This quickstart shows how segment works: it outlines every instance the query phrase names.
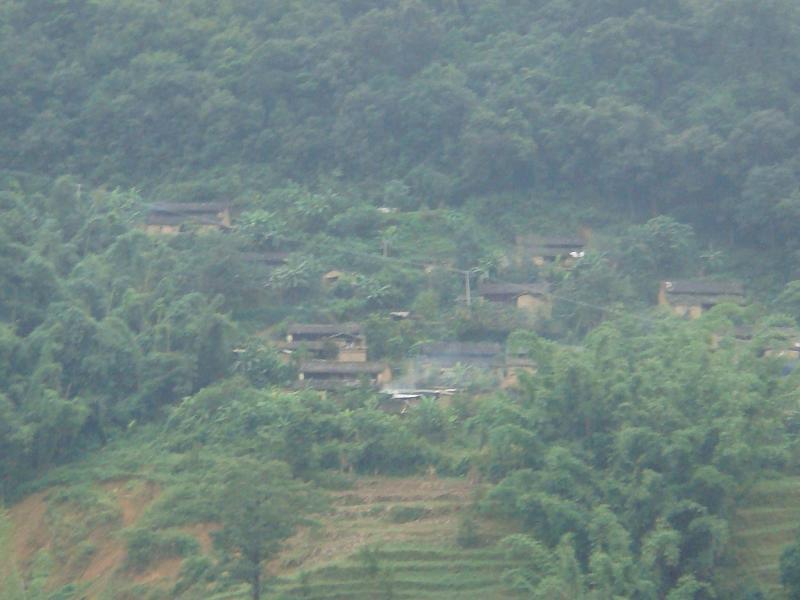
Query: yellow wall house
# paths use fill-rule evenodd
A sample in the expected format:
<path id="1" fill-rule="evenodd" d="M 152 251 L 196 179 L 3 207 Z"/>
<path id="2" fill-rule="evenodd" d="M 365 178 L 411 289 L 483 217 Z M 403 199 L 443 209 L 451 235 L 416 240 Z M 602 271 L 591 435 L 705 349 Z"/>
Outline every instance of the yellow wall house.
<path id="1" fill-rule="evenodd" d="M 551 307 L 551 300 L 549 294 L 549 286 L 545 283 L 529 283 L 525 284 L 503 283 L 489 283 L 482 285 L 479 291 L 480 296 L 488 301 L 510 305 L 522 310 L 544 314 L 549 314 Z"/>
<path id="2" fill-rule="evenodd" d="M 697 318 L 705 311 L 721 303 L 745 304 L 743 284 L 737 281 L 703 280 L 676 280 L 661 282 L 658 301 L 659 305 L 669 307 L 675 315 Z"/>
<path id="3" fill-rule="evenodd" d="M 585 253 L 585 240 L 580 237 L 521 235 L 516 238 L 517 263 L 532 263 L 537 266 L 543 266 L 549 263 L 553 263 L 568 267 L 573 265 L 575 261 L 583 257 Z"/>
<path id="4" fill-rule="evenodd" d="M 384 385 L 392 381 L 392 372 L 387 364 L 372 362 L 352 362 L 324 361 L 316 360 L 301 363 L 298 369 L 298 379 L 305 384 L 312 386 L 316 384 L 326 387 L 351 386 L 366 380 L 370 385 Z"/>
<path id="5" fill-rule="evenodd" d="M 150 206 L 146 216 L 144 228 L 148 233 L 165 234 L 175 234 L 188 229 L 204 231 L 229 229 L 231 225 L 230 209 L 229 205 L 222 203 L 158 203 Z"/>
<path id="6" fill-rule="evenodd" d="M 761 354 L 766 357 L 781 358 L 794 361 L 800 359 L 800 331 L 792 327 L 775 327 L 769 329 L 766 335 L 767 339 L 761 349 Z"/>
<path id="7" fill-rule="evenodd" d="M 537 370 L 537 365 L 533 360 L 524 356 L 507 356 L 504 364 L 503 375 L 501 386 L 503 389 L 507 389 L 517 387 L 520 381 L 520 376 L 524 374 L 531 375 L 535 375 Z"/>
<path id="8" fill-rule="evenodd" d="M 287 331 L 286 342 L 291 344 L 306 343 L 311 349 L 311 345 L 327 344 L 335 346 L 337 350 L 336 360 L 340 362 L 367 362 L 367 344 L 361 325 L 357 323 L 340 323 L 338 324 L 296 324 L 290 325 Z"/>
<path id="9" fill-rule="evenodd" d="M 331 286 L 335 284 L 341 280 L 346 274 L 345 272 L 338 270 L 332 270 L 325 273 L 322 277 L 322 281 L 323 285 L 327 286 Z"/>

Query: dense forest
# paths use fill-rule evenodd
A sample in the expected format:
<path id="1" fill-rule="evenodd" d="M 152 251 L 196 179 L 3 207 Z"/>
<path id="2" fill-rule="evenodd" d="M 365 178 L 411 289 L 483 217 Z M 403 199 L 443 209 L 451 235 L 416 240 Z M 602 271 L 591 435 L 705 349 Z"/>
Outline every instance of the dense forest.
<path id="1" fill-rule="evenodd" d="M 7 1 L 2 8 L 2 162 L 8 170 L 45 176 L 75 174 L 93 185 L 140 189 L 157 198 L 229 199 L 256 206 L 267 191 L 289 180 L 313 187 L 338 185 L 363 202 L 391 203 L 406 208 L 492 204 L 495 223 L 512 231 L 525 223 L 508 215 L 533 216 L 545 204 L 560 204 L 583 213 L 580 219 L 599 219 L 618 212 L 639 220 L 666 212 L 691 225 L 792 253 L 790 235 L 797 223 L 797 76 L 800 57 L 797 4 L 784 0 L 717 0 L 713 2 L 545 0 L 355 2 L 99 2 L 77 0 L 54 3 Z"/>
<path id="2" fill-rule="evenodd" d="M 779 587 L 737 572 L 736 513 L 760 483 L 795 477 L 800 469 L 800 372 L 791 356 L 800 340 L 800 6 L 788 0 L 372 0 L 180 0 L 8 0 L 0 6 L 0 496 L 9 507 L 42 490 L 61 486 L 53 506 L 80 505 L 106 517 L 89 486 L 142 477 L 165 490 L 145 525 L 125 529 L 126 569 L 132 573 L 166 556 L 184 559 L 174 588 L 93 596 L 78 581 L 46 575 L 58 565 L 82 574 L 66 545 L 8 574 L 0 564 L 0 597 L 18 599 L 335 597 L 334 590 L 273 589 L 270 574 L 286 540 L 330 512 L 330 496 L 368 477 L 433 476 L 478 482 L 459 518 L 457 546 L 499 549 L 503 598 L 693 600 L 800 597 L 800 540 L 782 551 Z M 367 332 L 369 360 L 390 363 L 400 382 L 410 381 L 412 360 L 428 342 L 491 342 L 537 366 L 506 390 L 461 364 L 448 384 L 459 390 L 448 403 L 428 398 L 402 416 L 381 410 L 379 393 L 365 385 L 327 393 L 297 388 L 301 362 L 283 360 L 278 343 L 292 323 L 356 322 Z M 720 304 L 693 321 L 656 306 L 660 280 L 691 278 L 744 281 L 746 302 Z M 233 225 L 208 232 L 192 226 L 177 235 L 158 235 L 142 227 L 154 205 L 208 202 L 230 205 Z M 554 306 L 536 319 L 472 299 L 482 283 L 546 284 Z M 514 247 L 524 235 L 574 235 L 580 231 L 588 244 L 570 265 L 519 263 Z M 366 545 L 357 555 L 369 598 L 451 598 L 408 594 Z M 212 551 L 175 528 L 215 523 Z M 269 254 L 283 257 L 276 266 L 252 258 Z M 4 562 L 4 521 L 0 513 L 0 563 Z"/>

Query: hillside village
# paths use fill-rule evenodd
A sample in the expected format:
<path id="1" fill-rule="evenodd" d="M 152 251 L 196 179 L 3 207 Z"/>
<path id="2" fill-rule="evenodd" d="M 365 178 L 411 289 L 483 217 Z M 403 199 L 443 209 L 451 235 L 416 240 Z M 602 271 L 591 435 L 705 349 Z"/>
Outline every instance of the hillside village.
<path id="1" fill-rule="evenodd" d="M 0 571 L 0 579 L 51 590 L 100 600 L 118 586 L 168 597 L 243 596 L 255 584 L 225 578 L 227 556 L 218 538 L 229 503 L 226 478 L 265 456 L 276 456 L 287 471 L 272 473 L 288 489 L 306 479 L 331 504 L 314 510 L 313 525 L 295 525 L 271 559 L 257 569 L 280 598 L 378 597 L 395 584 L 409 599 L 424 591 L 437 600 L 488 590 L 498 598 L 524 598 L 529 584 L 511 579 L 527 563 L 525 546 L 538 536 L 551 547 L 578 554 L 590 548 L 567 532 L 588 531 L 609 516 L 595 508 L 575 522 L 560 511 L 587 481 L 595 481 L 587 496 L 613 501 L 601 482 L 608 475 L 626 483 L 623 505 L 647 484 L 628 453 L 677 481 L 672 493 L 707 503 L 688 522 L 720 528 L 685 553 L 692 570 L 710 559 L 742 565 L 753 588 L 779 590 L 779 559 L 794 530 L 777 537 L 763 529 L 764 520 L 788 524 L 787 503 L 797 485 L 784 444 L 795 435 L 800 333 L 792 318 L 771 314 L 763 295 L 717 269 L 708 275 L 703 260 L 689 254 L 673 271 L 638 269 L 639 253 L 656 253 L 658 236 L 668 235 L 665 265 L 690 231 L 673 220 L 658 217 L 635 230 L 646 242 L 592 234 L 588 227 L 564 226 L 560 235 L 505 235 L 476 255 L 459 255 L 459 245 L 441 235 L 452 212 L 364 208 L 372 233 L 363 241 L 295 231 L 278 218 L 217 202 L 150 204 L 138 198 L 119 212 L 131 230 L 109 246 L 121 278 L 155 300 L 145 321 L 131 291 L 118 296 L 130 304 L 119 314 L 139 332 L 137 340 L 107 347 L 103 306 L 87 285 L 75 286 L 89 313 L 72 312 L 72 336 L 96 328 L 88 348 L 99 356 L 62 372 L 75 373 L 72 386 L 110 385 L 112 400 L 122 375 L 85 377 L 100 355 L 110 362 L 109 373 L 154 374 L 128 384 L 134 403 L 113 405 L 108 422 L 90 412 L 72 435 L 99 443 L 96 457 L 58 463 L 58 446 L 52 446 L 52 479 L 17 483 L 21 496 L 8 513 L 5 545 L 17 548 L 11 576 Z M 563 439 L 591 445 L 570 451 L 607 466 L 595 476 L 584 470 L 562 486 Z M 675 446 L 720 447 L 692 471 L 662 447 L 662 437 Z M 720 500 L 746 461 L 764 465 L 765 477 L 742 478 L 737 500 Z M 86 553 L 75 559 L 54 540 L 65 527 Z M 749 542 L 735 554 L 709 550 L 727 535 Z M 168 312 L 158 298 L 178 286 L 186 293 Z M 29 348 L 17 341 L 17 357 L 40 351 L 34 326 Z M 770 507 L 758 508 L 767 489 L 784 484 Z M 603 440 L 617 421 L 624 424 L 611 451 Z M 134 243 L 148 249 L 150 260 L 140 260 L 128 250 Z M 541 583 L 543 600 L 563 580 Z M 38 555 L 50 561 L 37 585 Z M 197 460 L 209 461 L 209 470 L 183 469 Z M 113 422 L 127 424 L 127 435 L 112 433 Z M 58 340 L 63 326 L 44 323 Z M 737 435 L 719 438 L 715 432 L 732 427 Z M 429 252 L 419 256 L 419 231 Z M 527 479 L 533 473 L 550 473 L 545 480 Z M 697 422 L 712 432 L 698 437 Z M 793 298 L 791 285 L 780 298 Z"/>
<path id="2" fill-rule="evenodd" d="M 502 278 L 505 266 L 526 267 L 532 265 L 540 270 L 540 278 L 534 281 L 506 282 L 494 280 L 479 271 L 453 269 L 452 264 L 444 268 L 465 276 L 465 293 L 456 301 L 469 311 L 473 306 L 494 315 L 495 336 L 484 340 L 424 340 L 413 345 L 402 360 L 373 360 L 365 327 L 357 322 L 301 323 L 290 322 L 265 329 L 258 335 L 297 372 L 296 386 L 331 392 L 361 386 L 373 388 L 381 394 L 380 408 L 400 415 L 424 397 L 438 398 L 451 395 L 466 384 L 471 392 L 510 388 L 519 385 L 521 375 L 533 376 L 536 371 L 535 360 L 498 342 L 497 334 L 524 325 L 533 330 L 541 319 L 551 317 L 554 304 L 572 302 L 571 298 L 552 293 L 549 280 L 575 268 L 579 261 L 597 251 L 591 244 L 591 233 L 586 227 L 581 236 L 518 235 L 500 263 L 495 275 Z M 697 278 L 663 281 L 658 284 L 657 306 L 679 317 L 696 319 L 719 304 L 747 305 L 744 285 L 738 280 L 714 278 Z M 144 227 L 149 234 L 170 235 L 185 233 L 229 232 L 235 230 L 231 207 L 222 203 L 153 204 L 147 211 Z M 761 335 L 767 339 L 757 354 L 790 359 L 792 369 L 800 355 L 800 332 L 787 327 L 779 327 Z M 292 256 L 290 252 L 250 252 L 242 253 L 242 260 L 266 267 L 267 271 L 286 265 Z M 329 291 L 346 275 L 355 276 L 342 264 L 322 275 L 322 289 Z M 398 306 L 383 315 L 393 320 L 415 320 L 420 318 L 406 306 Z M 735 341 L 752 341 L 752 336 L 744 338 L 741 326 L 731 338 Z M 724 343 L 725 337 L 715 333 L 711 344 Z M 373 258 L 397 261 L 397 257 L 388 258 L 385 252 Z M 397 214 L 397 209 L 383 208 L 383 214 Z M 418 267 L 430 273 L 432 264 Z M 513 326 L 504 325 L 501 321 L 511 321 Z"/>
<path id="3" fill-rule="evenodd" d="M 408 427 L 434 427 L 425 445 L 444 436 L 440 420 L 445 413 L 455 416 L 472 404 L 468 428 L 498 392 L 521 403 L 534 390 L 545 389 L 559 367 L 598 350 L 567 338 L 543 341 L 558 311 L 573 304 L 602 311 L 606 319 L 629 318 L 646 329 L 674 319 L 688 327 L 700 323 L 701 360 L 755 365 L 753 358 L 780 366 L 780 378 L 790 378 L 800 360 L 800 332 L 788 322 L 764 320 L 741 282 L 718 276 L 649 281 L 651 304 L 627 310 L 584 296 L 577 301 L 563 283 L 580 272 L 584 265 L 607 250 L 590 236 L 516 235 L 489 272 L 440 257 L 425 261 L 385 245 L 355 256 L 312 256 L 314 251 L 297 242 L 265 248 L 251 244 L 240 229 L 247 218 L 223 203 L 153 204 L 136 222 L 153 242 L 198 249 L 232 241 L 235 250 L 218 258 L 223 268 L 242 273 L 255 300 L 274 286 L 275 274 L 315 259 L 318 281 L 310 286 L 316 306 L 338 301 L 379 262 L 418 273 L 422 282 L 452 279 L 451 306 L 426 314 L 423 306 L 397 302 L 345 312 L 336 320 L 329 311 L 308 309 L 301 294 L 291 290 L 278 298 L 288 306 L 269 322 L 248 316 L 249 342 L 231 348 L 234 370 L 244 369 L 265 352 L 276 361 L 270 372 L 282 372 L 280 387 L 295 411 L 315 407 L 305 418 L 349 414 L 355 397 L 391 420 L 384 425 L 395 434 Z M 345 476 L 367 469 L 373 479 L 358 478 L 332 497 L 333 503 L 314 534 L 304 530 L 287 541 L 284 550 L 267 569 L 281 597 L 327 598 L 331 590 L 341 589 L 345 597 L 366 589 L 368 596 L 396 575 L 363 580 L 360 552 L 377 552 L 372 560 L 394 565 L 401 590 L 427 590 L 437 599 L 462 590 L 491 590 L 495 597 L 522 597 L 504 578 L 518 568 L 519 556 L 501 549 L 508 524 L 467 497 L 485 490 L 493 469 L 503 470 L 508 459 L 498 454 L 481 474 L 482 448 L 493 443 L 484 429 L 473 431 L 478 459 L 441 458 L 428 465 L 425 477 L 398 479 L 376 477 L 382 468 L 391 472 L 401 455 L 413 466 L 427 463 L 410 448 L 390 451 L 384 456 L 352 458 L 342 449 L 329 456 L 321 449 L 294 455 L 300 464 L 319 452 L 324 463 Z M 104 568 L 92 554 L 82 572 L 68 560 L 50 575 L 50 582 L 78 577 L 84 591 L 119 585 L 130 577 L 133 545 L 112 550 L 117 560 Z M 181 524 L 181 518 L 162 516 L 163 506 L 144 493 L 155 495 L 155 484 L 138 474 L 125 476 L 127 493 L 148 503 L 144 516 L 125 517 L 126 530 L 147 532 L 149 517 Z M 165 564 L 139 559 L 150 590 L 198 589 L 170 566 L 170 557 Z M 740 553 L 738 560 L 770 589 L 775 589 L 775 544 Z M 199 543 L 199 556 L 214 556 L 213 536 L 219 524 L 203 521 L 189 528 L 166 528 L 190 547 Z M 30 511 L 56 510 L 57 501 L 35 496 L 11 514 L 16 528 Z M 17 542 L 28 557 L 39 540 L 54 534 L 41 522 L 34 533 L 17 534 Z M 752 536 L 755 509 L 748 499 L 741 505 L 741 527 L 734 525 L 732 536 Z M 235 399 L 224 392 L 227 408 L 246 420 L 255 400 Z M 124 502 L 117 483 L 108 483 L 90 495 L 101 494 L 105 502 Z M 450 312 L 463 321 L 461 338 L 435 322 Z M 591 403 L 579 429 L 604 416 Z M 451 570 L 467 569 L 463 564 L 477 570 L 471 578 L 452 580 Z M 417 559 L 423 556 L 432 561 L 429 580 Z M 106 541 L 107 535 L 90 526 L 86 534 Z M 387 346 L 385 328 L 403 342 Z M 403 212 L 386 211 L 391 228 Z M 779 417 L 788 427 L 794 415 L 790 410 Z M 349 551 L 337 553 L 335 546 L 354 543 Z M 258 316 L 257 305 L 247 304 L 247 310 Z M 190 402 L 175 412 L 195 410 Z M 359 273 L 360 258 L 369 268 Z M 164 550 L 169 557 L 185 551 Z M 51 508 L 28 506 L 41 501 Z M 35 565 L 29 557 L 21 565 Z"/>
<path id="4" fill-rule="evenodd" d="M 6 0 L 0 4 L 0 545 L 0 600 L 792 600 L 800 597 L 800 71 L 800 4 L 795 0 L 328 0 L 166 0 Z"/>

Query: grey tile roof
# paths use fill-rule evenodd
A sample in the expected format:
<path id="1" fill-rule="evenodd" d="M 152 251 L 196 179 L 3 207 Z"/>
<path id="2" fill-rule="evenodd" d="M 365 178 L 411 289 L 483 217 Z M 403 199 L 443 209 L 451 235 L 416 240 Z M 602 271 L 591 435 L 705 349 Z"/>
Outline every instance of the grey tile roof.
<path id="1" fill-rule="evenodd" d="M 742 283 L 734 280 L 712 280 L 692 279 L 690 280 L 673 280 L 664 282 L 667 294 L 699 295 L 708 296 L 720 295 L 731 296 L 744 296 L 744 289 Z"/>
<path id="2" fill-rule="evenodd" d="M 327 374 L 360 375 L 364 374 L 371 375 L 377 375 L 384 371 L 386 367 L 385 363 L 371 362 L 343 362 L 315 360 L 317 361 L 307 361 L 300 364 L 299 371 L 305 374 Z"/>
<path id="3" fill-rule="evenodd" d="M 519 296 L 528 294 L 536 296 L 546 295 L 549 291 L 549 284 L 542 282 L 540 283 L 529 283 L 525 284 L 509 283 L 489 283 L 482 285 L 479 289 L 479 294 L 484 297 L 501 296 Z"/>
<path id="4" fill-rule="evenodd" d="M 362 335 L 362 326 L 357 323 L 338 323 L 334 324 L 290 324 L 286 332 L 291 335 L 312 335 L 325 336 L 348 335 Z"/>
<path id="5" fill-rule="evenodd" d="M 424 356 L 443 356 L 456 357 L 460 356 L 471 357 L 493 357 L 502 353 L 502 347 L 499 343 L 491 342 L 431 342 L 418 345 L 419 353 Z"/>

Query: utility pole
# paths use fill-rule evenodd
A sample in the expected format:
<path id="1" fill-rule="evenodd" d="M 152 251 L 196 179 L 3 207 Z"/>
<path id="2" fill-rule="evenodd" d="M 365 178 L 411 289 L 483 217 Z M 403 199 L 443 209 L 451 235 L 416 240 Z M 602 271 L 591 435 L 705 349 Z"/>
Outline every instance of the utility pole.
<path id="1" fill-rule="evenodd" d="M 465 287 L 466 303 L 468 308 L 471 308 L 471 298 L 470 275 L 470 270 L 464 271 L 465 283 Z"/>

